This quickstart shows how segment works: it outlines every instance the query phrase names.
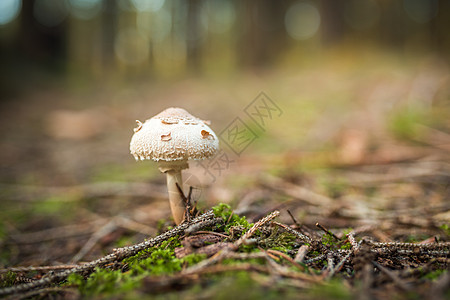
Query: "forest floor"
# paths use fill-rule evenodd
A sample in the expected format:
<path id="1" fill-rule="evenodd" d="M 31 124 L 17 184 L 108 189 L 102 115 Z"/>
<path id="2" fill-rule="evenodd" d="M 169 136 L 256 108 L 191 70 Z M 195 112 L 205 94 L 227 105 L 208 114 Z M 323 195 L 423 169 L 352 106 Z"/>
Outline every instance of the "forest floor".
<path id="1" fill-rule="evenodd" d="M 234 80 L 214 81 L 188 80 L 174 84 L 141 85 L 131 89 L 50 88 L 33 93 L 25 93 L 2 105 L 1 115 L 0 234 L 0 295 L 13 298 L 77 298 L 89 297 L 127 299 L 182 298 L 191 299 L 354 299 L 448 299 L 450 295 L 449 255 L 450 249 L 450 92 L 448 71 L 431 62 L 413 69 L 379 68 L 368 74 L 336 68 L 333 72 L 323 69 L 303 73 L 275 74 L 259 77 L 248 74 Z M 127 149 L 135 118 L 143 120 L 165 108 L 168 104 L 185 108 L 198 117 L 211 120 L 213 129 L 220 135 L 223 152 L 211 161 L 191 162 L 191 168 L 184 173 L 186 194 L 192 186 L 191 201 L 198 210 L 189 221 L 176 227 L 171 220 L 164 179 L 152 162 L 134 162 Z M 266 91 L 275 113 L 261 126 L 246 113 L 256 104 L 260 90 Z M 224 135 L 237 117 L 251 129 L 243 139 L 249 145 L 235 144 Z"/>

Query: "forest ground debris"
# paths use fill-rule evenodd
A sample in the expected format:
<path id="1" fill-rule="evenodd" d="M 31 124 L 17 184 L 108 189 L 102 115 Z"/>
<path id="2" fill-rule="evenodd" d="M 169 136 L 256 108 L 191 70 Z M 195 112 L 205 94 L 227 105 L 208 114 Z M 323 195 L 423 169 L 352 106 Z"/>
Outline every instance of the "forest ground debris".
<path id="1" fill-rule="evenodd" d="M 450 252 L 450 242 L 429 243 L 377 242 L 365 236 L 358 239 L 357 235 L 375 230 L 374 226 L 362 230 L 334 233 L 324 227 L 309 237 L 297 231 L 298 224 L 291 226 L 273 220 L 281 213 L 274 211 L 253 224 L 235 214 L 228 205 L 221 204 L 188 223 L 184 223 L 156 237 L 135 245 L 116 249 L 110 254 L 86 264 L 76 266 L 59 273 L 46 273 L 41 279 L 26 281 L 17 279 L 25 273 L 63 269 L 69 266 L 53 267 L 48 266 L 23 268 L 18 267 L 1 270 L 2 277 L 14 279 L 0 290 L 0 295 L 28 296 L 67 292 L 74 293 L 73 287 L 78 287 L 80 295 L 110 295 L 134 289 L 138 292 L 162 292 L 175 286 L 187 289 L 203 281 L 207 276 L 225 276 L 230 273 L 242 272 L 272 277 L 274 285 L 283 284 L 295 289 L 312 290 L 315 285 L 327 286 L 338 280 L 343 280 L 356 287 L 361 284 L 368 289 L 358 292 L 374 296 L 376 288 L 393 282 L 400 292 L 409 292 L 417 287 L 430 286 L 423 278 L 434 278 L 432 287 L 442 295 L 448 291 L 440 286 L 448 276 L 448 256 Z M 13 284 L 18 281 L 25 283 Z"/>

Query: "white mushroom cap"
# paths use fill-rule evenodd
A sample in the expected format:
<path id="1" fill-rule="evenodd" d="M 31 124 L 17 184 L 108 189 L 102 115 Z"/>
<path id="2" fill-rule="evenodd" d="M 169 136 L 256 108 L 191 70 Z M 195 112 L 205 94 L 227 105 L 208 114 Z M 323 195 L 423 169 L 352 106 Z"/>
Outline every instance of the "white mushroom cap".
<path id="1" fill-rule="evenodd" d="M 206 122 L 195 117 L 190 114 L 185 110 L 180 108 L 168 108 L 152 118 L 147 120 L 143 123 L 137 121 L 138 127 L 134 129 L 135 132 L 130 143 L 130 151 L 137 161 L 146 159 L 150 160 L 167 162 L 184 161 L 190 159 L 201 160 L 213 156 L 218 149 L 219 143 L 218 139 L 214 132 L 210 129 Z"/>

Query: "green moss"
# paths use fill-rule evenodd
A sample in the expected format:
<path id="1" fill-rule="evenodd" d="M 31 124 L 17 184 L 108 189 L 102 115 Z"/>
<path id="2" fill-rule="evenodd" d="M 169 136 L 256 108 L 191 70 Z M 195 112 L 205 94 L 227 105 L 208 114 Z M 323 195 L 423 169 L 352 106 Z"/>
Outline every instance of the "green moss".
<path id="1" fill-rule="evenodd" d="M 0 288 L 9 287 L 13 285 L 16 279 L 16 275 L 14 272 L 8 271 L 7 273 L 1 274 L 0 275 Z"/>
<path id="2" fill-rule="evenodd" d="M 448 224 L 444 224 L 440 226 L 441 227 L 438 227 L 444 231 L 446 235 L 450 236 L 450 226 Z"/>
<path id="3" fill-rule="evenodd" d="M 288 250 L 293 250 L 295 245 L 296 239 L 296 237 L 289 233 L 279 230 L 277 226 L 272 232 L 270 236 L 265 239 L 262 240 L 259 244 L 265 248 L 268 248 L 280 251 L 287 254 Z"/>
<path id="4" fill-rule="evenodd" d="M 327 247 L 332 247 L 336 245 L 336 241 L 335 241 L 333 236 L 329 234 L 324 234 L 322 237 L 322 244 Z"/>
<path id="5" fill-rule="evenodd" d="M 352 249 L 352 246 L 350 242 L 346 242 L 340 246 L 340 249 L 344 250 L 348 250 Z"/>
<path id="6" fill-rule="evenodd" d="M 230 228 L 234 226 L 242 226 L 244 230 L 248 230 L 253 224 L 249 223 L 246 219 L 245 217 L 241 217 L 233 213 L 233 212 L 230 206 L 226 204 L 222 203 L 221 203 L 212 208 L 214 213 L 216 217 L 219 217 L 223 219 L 224 222 L 221 226 L 220 224 L 218 229 L 222 229 L 224 231 L 228 233 Z"/>
<path id="7" fill-rule="evenodd" d="M 141 284 L 141 278 L 137 278 L 133 277 L 128 274 L 123 272 L 119 270 L 114 271 L 103 269 L 98 269 L 93 273 L 92 273 L 86 281 L 80 286 L 80 290 L 83 294 L 88 296 L 93 295 L 105 294 L 107 295 L 124 293 L 132 290 L 139 287 Z"/>
<path id="8" fill-rule="evenodd" d="M 120 270 L 96 269 L 90 276 L 85 279 L 81 275 L 73 274 L 67 279 L 67 284 L 78 286 L 81 293 L 88 296 L 97 295 L 116 295 L 128 292 L 140 287 L 143 279 L 148 276 L 156 276 L 175 273 L 180 271 L 184 268 L 195 264 L 206 258 L 204 255 L 192 254 L 184 257 L 180 259 L 175 257 L 175 248 L 181 246 L 178 237 L 173 237 L 157 246 L 141 251 L 133 257 L 127 258 L 122 262 L 127 265 L 128 271 L 124 272 Z"/>
<path id="9" fill-rule="evenodd" d="M 431 280 L 435 280 L 442 276 L 445 273 L 449 271 L 442 269 L 437 269 L 439 270 L 435 270 L 424 275 L 423 278 Z"/>
<path id="10" fill-rule="evenodd" d="M 178 236 L 170 238 L 168 240 L 164 241 L 158 246 L 152 247 L 141 251 L 137 254 L 131 257 L 125 259 L 123 262 L 129 264 L 133 264 L 152 255 L 152 253 L 156 251 L 163 250 L 167 252 L 168 253 L 173 253 L 175 248 L 181 246 L 181 244 Z"/>

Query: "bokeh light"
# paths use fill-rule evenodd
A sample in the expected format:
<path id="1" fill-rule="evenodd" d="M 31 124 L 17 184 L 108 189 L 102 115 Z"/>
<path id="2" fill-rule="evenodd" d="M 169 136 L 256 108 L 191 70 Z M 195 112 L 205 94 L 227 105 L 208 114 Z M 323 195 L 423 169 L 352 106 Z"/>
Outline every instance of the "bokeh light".
<path id="1" fill-rule="evenodd" d="M 172 28 L 172 16 L 168 10 L 163 8 L 156 13 L 147 11 L 138 12 L 136 19 L 136 25 L 138 30 L 144 33 L 149 36 L 152 42 L 157 42 L 162 40 L 167 37 L 170 33 Z"/>
<path id="2" fill-rule="evenodd" d="M 371 28 L 375 26 L 379 22 L 380 14 L 380 8 L 377 2 L 373 0 L 353 0 L 345 2 L 344 9 L 344 17 L 347 24 L 354 29 L 359 30 L 366 30 Z"/>
<path id="3" fill-rule="evenodd" d="M 403 5 L 407 15 L 413 20 L 418 23 L 426 23 L 436 16 L 438 12 L 439 4 L 437 0 L 404 0 Z"/>
<path id="4" fill-rule="evenodd" d="M 75 17 L 82 20 L 88 20 L 93 18 L 98 15 L 99 11 L 100 13 L 102 1 L 100 0 L 69 0 L 70 8 L 70 13 Z"/>
<path id="5" fill-rule="evenodd" d="M 123 11 L 135 11 L 136 9 L 136 7 L 132 4 L 130 0 L 117 0 L 118 7 Z"/>
<path id="6" fill-rule="evenodd" d="M 165 0 L 131 0 L 131 2 L 136 9 L 136 10 L 141 11 L 147 11 L 154 12 L 159 10 L 163 7 Z"/>
<path id="7" fill-rule="evenodd" d="M 293 38 L 299 40 L 304 40 L 313 37 L 317 33 L 320 26 L 321 20 L 320 14 L 317 8 L 313 4 L 306 2 L 298 2 L 290 7 L 286 13 L 285 18 L 285 25 L 287 33 Z"/>
<path id="8" fill-rule="evenodd" d="M 68 15 L 69 11 L 68 2 L 64 0 L 35 0 L 33 10 L 34 16 L 39 23 L 47 27 L 52 27 L 56 26 L 60 24 L 65 20 Z"/>
<path id="9" fill-rule="evenodd" d="M 161 76 L 170 76 L 178 73 L 185 64 L 187 55 L 187 50 L 186 41 L 175 37 L 170 39 L 165 39 L 159 43 L 154 46 L 153 51 L 154 63 L 154 67 L 160 72 Z"/>
<path id="10" fill-rule="evenodd" d="M 231 2 L 217 0 L 214 0 L 205 2 L 202 8 L 201 20 L 204 28 L 205 29 L 213 33 L 222 33 L 227 32 L 231 28 L 235 21 L 236 15 L 234 7 Z"/>
<path id="11" fill-rule="evenodd" d="M 3 0 L 1 1 L 0 2 L 0 25 L 5 25 L 11 22 L 12 21 L 19 15 L 22 3 L 21 0 Z"/>
<path id="12" fill-rule="evenodd" d="M 144 62 L 148 59 L 149 49 L 149 40 L 147 36 L 138 30 L 131 28 L 120 30 L 117 36 L 115 46 L 115 51 L 118 58 L 124 63 L 130 65 L 136 65 Z"/>

